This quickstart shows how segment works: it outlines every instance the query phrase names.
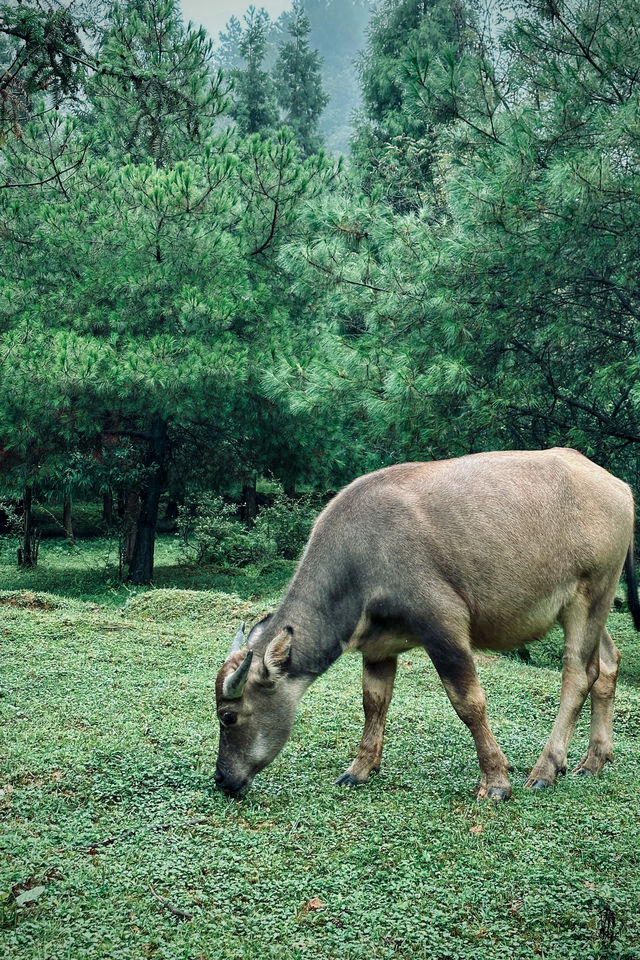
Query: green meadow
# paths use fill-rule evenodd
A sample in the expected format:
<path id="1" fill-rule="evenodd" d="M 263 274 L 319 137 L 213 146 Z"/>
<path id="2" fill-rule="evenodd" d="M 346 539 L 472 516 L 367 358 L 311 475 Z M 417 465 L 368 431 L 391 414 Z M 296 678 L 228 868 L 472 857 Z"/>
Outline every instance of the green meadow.
<path id="1" fill-rule="evenodd" d="M 158 587 L 133 591 L 119 584 L 99 540 L 72 548 L 47 542 L 37 569 L 18 574 L 8 548 L 0 556 L 3 590 L 0 594 L 0 938 L 3 960 L 112 958 L 188 960 L 251 958 L 544 958 L 640 957 L 640 821 L 640 693 L 640 643 L 625 612 L 612 613 L 609 625 L 623 652 L 615 720 L 616 760 L 601 777 L 587 780 L 565 777 L 547 794 L 528 794 L 522 785 L 551 727 L 559 696 L 559 638 L 555 634 L 532 649 L 532 663 L 504 657 L 480 657 L 478 665 L 497 738 L 513 764 L 514 797 L 503 805 L 473 799 L 478 772 L 472 740 L 453 712 L 428 658 L 415 651 L 401 660 L 381 773 L 362 788 L 343 790 L 332 783 L 354 755 L 362 729 L 358 656 L 345 656 L 308 691 L 288 746 L 243 800 L 229 799 L 216 790 L 213 777 L 217 745 L 214 680 L 238 621 L 255 619 L 277 602 L 293 566 L 284 562 L 265 572 L 193 571 L 177 566 L 172 537 L 158 545 Z M 570 760 L 578 761 L 587 739 L 587 709 L 572 744 Z"/>

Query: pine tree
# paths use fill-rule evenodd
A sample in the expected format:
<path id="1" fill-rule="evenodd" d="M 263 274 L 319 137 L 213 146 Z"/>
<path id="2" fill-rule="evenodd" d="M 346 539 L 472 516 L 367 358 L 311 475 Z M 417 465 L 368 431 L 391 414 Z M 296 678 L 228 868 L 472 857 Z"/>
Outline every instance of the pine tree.
<path id="1" fill-rule="evenodd" d="M 433 197 L 438 153 L 438 127 L 452 118 L 439 102 L 416 99 L 413 92 L 416 63 L 430 62 L 445 57 L 455 63 L 475 41 L 473 0 L 384 0 L 375 12 L 370 23 L 367 47 L 359 62 L 362 97 L 362 117 L 352 143 L 354 157 L 361 173 L 363 186 L 368 193 L 382 189 L 393 208 L 400 212 L 419 209 Z"/>
<path id="2" fill-rule="evenodd" d="M 94 463 L 110 448 L 128 445 L 122 492 L 134 489 L 141 506 L 129 572 L 132 582 L 148 582 L 153 574 L 153 551 L 159 502 L 178 461 L 186 484 L 205 482 L 225 487 L 248 471 L 294 460 L 285 454 L 295 435 L 295 417 L 280 416 L 275 406 L 267 417 L 260 375 L 277 349 L 286 350 L 290 337 L 291 279 L 274 265 L 284 235 L 294 232 L 298 208 L 332 178 L 333 166 L 319 155 L 302 162 L 290 132 L 282 131 L 275 138 L 237 137 L 229 129 L 217 133 L 213 122 L 218 104 L 214 77 L 207 68 L 207 45 L 200 32 L 181 29 L 168 1 L 139 0 L 131 17 L 111 24 L 101 57 L 111 72 L 91 82 L 81 116 L 72 123 L 54 111 L 36 130 L 30 124 L 7 157 L 3 172 L 16 183 L 15 191 L 0 191 L 0 215 L 5 243 L 0 272 L 6 314 L 0 334 L 0 454 L 11 451 L 16 487 L 32 487 L 57 474 L 59 489 L 68 485 L 68 458 L 76 453 L 88 486 L 100 480 Z M 69 170 L 51 164 L 62 148 L 66 159 L 83 150 L 86 162 Z M 277 428 L 257 440 L 258 409 Z M 167 109 L 152 119 L 149 108 L 156 94 Z M 184 74 L 178 64 L 195 64 L 194 73 Z M 38 190 L 19 184 L 37 182 Z M 141 62 L 150 63 L 140 78 Z"/>
<path id="3" fill-rule="evenodd" d="M 574 445 L 604 462 L 615 458 L 628 478 L 635 481 L 640 409 L 638 343 L 640 287 L 636 266 L 640 228 L 640 179 L 638 117 L 637 32 L 640 27 L 639 0 L 622 5 L 613 0 L 585 0 L 578 4 L 550 0 L 536 6 L 520 2 L 503 37 L 503 61 L 509 64 L 509 75 L 499 89 L 499 109 L 476 88 L 475 104 L 470 90 L 454 92 L 458 118 L 452 149 L 461 141 L 466 156 L 463 168 L 451 180 L 450 197 L 457 228 L 447 261 L 446 280 L 456 292 L 450 303 L 468 332 L 462 360 L 473 373 L 477 400 L 486 404 L 493 393 L 493 415 L 507 435 L 522 437 L 526 442 Z"/>
<path id="4" fill-rule="evenodd" d="M 445 158 L 440 171 L 448 216 L 434 222 L 427 203 L 408 215 L 392 211 L 380 189 L 377 198 L 329 197 L 305 213 L 304 240 L 292 242 L 287 251 L 308 293 L 320 299 L 333 335 L 317 346 L 324 374 L 283 363 L 274 387 L 296 404 L 336 417 L 345 406 L 361 417 L 359 436 L 385 460 L 446 456 L 492 448 L 570 445 L 611 464 L 628 479 L 636 481 L 640 407 L 638 239 L 640 235 L 640 181 L 635 32 L 640 26 L 640 1 L 621 6 L 614 0 L 586 0 L 578 5 L 552 2 L 534 7 L 523 1 L 501 38 L 500 59 L 491 64 L 481 44 L 458 60 L 445 55 L 420 63 L 413 93 L 450 118 L 438 131 Z"/>
<path id="5" fill-rule="evenodd" d="M 318 133 L 318 122 L 328 99 L 322 88 L 321 61 L 317 50 L 312 50 L 309 43 L 310 23 L 303 6 L 303 0 L 294 0 L 290 19 L 286 28 L 292 39 L 282 44 L 273 71 L 278 102 L 284 114 L 283 120 L 293 131 L 297 142 L 304 154 L 308 155 L 320 149 L 322 140 Z"/>
<path id="6" fill-rule="evenodd" d="M 87 69 L 95 65 L 94 57 L 84 49 L 93 27 L 91 19 L 80 14 L 74 5 L 54 0 L 45 5 L 34 0 L 21 0 L 17 4 L 11 0 L 1 0 L 0 5 L 0 147 L 6 141 L 9 131 L 19 138 L 24 123 L 31 115 L 34 99 L 39 100 L 45 90 L 57 108 L 65 100 L 76 95 L 82 87 Z"/>
<path id="7" fill-rule="evenodd" d="M 239 43 L 239 49 L 245 66 L 231 71 L 234 83 L 233 105 L 230 111 L 237 123 L 239 132 L 244 135 L 258 134 L 267 135 L 275 130 L 278 124 L 278 113 L 273 82 L 269 74 L 263 67 L 267 46 L 267 33 L 270 21 L 267 13 L 263 9 L 257 10 L 252 4 L 244 17 L 245 28 Z"/>
<path id="8" fill-rule="evenodd" d="M 333 0 L 305 0 L 305 11 L 311 23 L 311 45 L 317 48 L 322 60 L 322 83 L 329 100 L 320 118 L 319 129 L 325 141 L 326 148 L 334 153 L 348 154 L 354 114 L 359 105 L 360 97 L 355 58 L 364 45 L 372 0 L 342 0 L 338 3 Z"/>
<path id="9" fill-rule="evenodd" d="M 241 68 L 243 59 L 240 47 L 242 42 L 243 32 L 242 25 L 239 19 L 234 14 L 227 23 L 224 31 L 219 31 L 218 40 L 214 53 L 214 58 L 222 70 L 229 71 Z"/>
<path id="10" fill-rule="evenodd" d="M 214 122 L 226 105 L 226 88 L 221 76 L 212 68 L 212 45 L 204 30 L 184 25 L 177 0 L 125 0 L 111 8 L 100 46 L 100 68 L 87 86 L 94 109 L 84 118 L 92 123 L 94 144 L 114 156 L 126 155 L 136 162 L 144 162 L 151 158 L 162 165 L 200 151 L 212 131 Z"/>

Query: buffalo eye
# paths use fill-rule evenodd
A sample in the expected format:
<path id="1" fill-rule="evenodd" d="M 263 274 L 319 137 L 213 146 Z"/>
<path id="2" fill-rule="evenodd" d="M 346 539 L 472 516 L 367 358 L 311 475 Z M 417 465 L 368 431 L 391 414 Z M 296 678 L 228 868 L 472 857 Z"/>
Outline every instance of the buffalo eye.
<path id="1" fill-rule="evenodd" d="M 231 726 L 237 722 L 237 714 L 233 712 L 226 712 L 221 716 L 220 721 L 223 726 Z"/>

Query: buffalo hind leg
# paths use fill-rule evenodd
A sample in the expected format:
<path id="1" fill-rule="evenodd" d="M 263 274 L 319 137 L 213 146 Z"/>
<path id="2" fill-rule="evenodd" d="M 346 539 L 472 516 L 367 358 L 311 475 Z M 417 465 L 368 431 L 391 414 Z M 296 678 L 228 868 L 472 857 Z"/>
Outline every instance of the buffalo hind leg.
<path id="1" fill-rule="evenodd" d="M 613 761 L 613 711 L 616 682 L 621 655 L 605 627 L 600 640 L 600 653 L 599 674 L 591 689 L 591 711 L 590 738 L 587 752 L 572 772 L 576 775 L 598 774 L 607 761 Z"/>
<path id="2" fill-rule="evenodd" d="M 507 759 L 495 740 L 488 721 L 486 710 L 486 698 L 477 676 L 472 655 L 464 649 L 456 647 L 453 655 L 442 655 L 428 647 L 429 652 L 451 702 L 457 714 L 469 729 L 475 742 L 481 773 L 481 779 L 477 791 L 477 798 L 487 797 L 496 800 L 507 800 L 511 795 L 511 787 L 508 776 L 509 766 Z"/>
<path id="3" fill-rule="evenodd" d="M 612 597 L 607 591 L 588 609 L 586 597 L 582 597 L 563 612 L 563 624 L 565 635 L 560 705 L 553 728 L 540 756 L 524 786 L 534 789 L 541 789 L 553 785 L 558 773 L 565 773 L 568 747 L 572 737 L 579 714 L 590 691 L 598 678 L 600 662 L 600 640 Z"/>
<path id="4" fill-rule="evenodd" d="M 397 658 L 391 658 L 377 662 L 368 660 L 363 657 L 363 702 L 365 721 L 362 738 L 357 755 L 352 763 L 342 775 L 336 780 L 336 784 L 343 786 L 352 786 L 364 783 L 372 772 L 379 772 L 383 747 L 384 730 L 387 713 L 393 690 L 397 666 Z"/>

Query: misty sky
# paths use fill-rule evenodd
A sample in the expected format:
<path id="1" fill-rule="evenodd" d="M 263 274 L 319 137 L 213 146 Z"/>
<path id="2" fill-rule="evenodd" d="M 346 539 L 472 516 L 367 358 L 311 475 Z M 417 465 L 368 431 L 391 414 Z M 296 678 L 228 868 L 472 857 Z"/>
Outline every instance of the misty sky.
<path id="1" fill-rule="evenodd" d="M 223 29 L 229 18 L 235 14 L 240 20 L 250 4 L 251 0 L 181 0 L 181 6 L 185 22 L 192 21 L 197 25 L 203 25 L 213 39 L 217 41 L 219 31 Z M 254 4 L 257 8 L 264 7 L 274 19 L 290 6 L 290 0 L 254 0 Z"/>

